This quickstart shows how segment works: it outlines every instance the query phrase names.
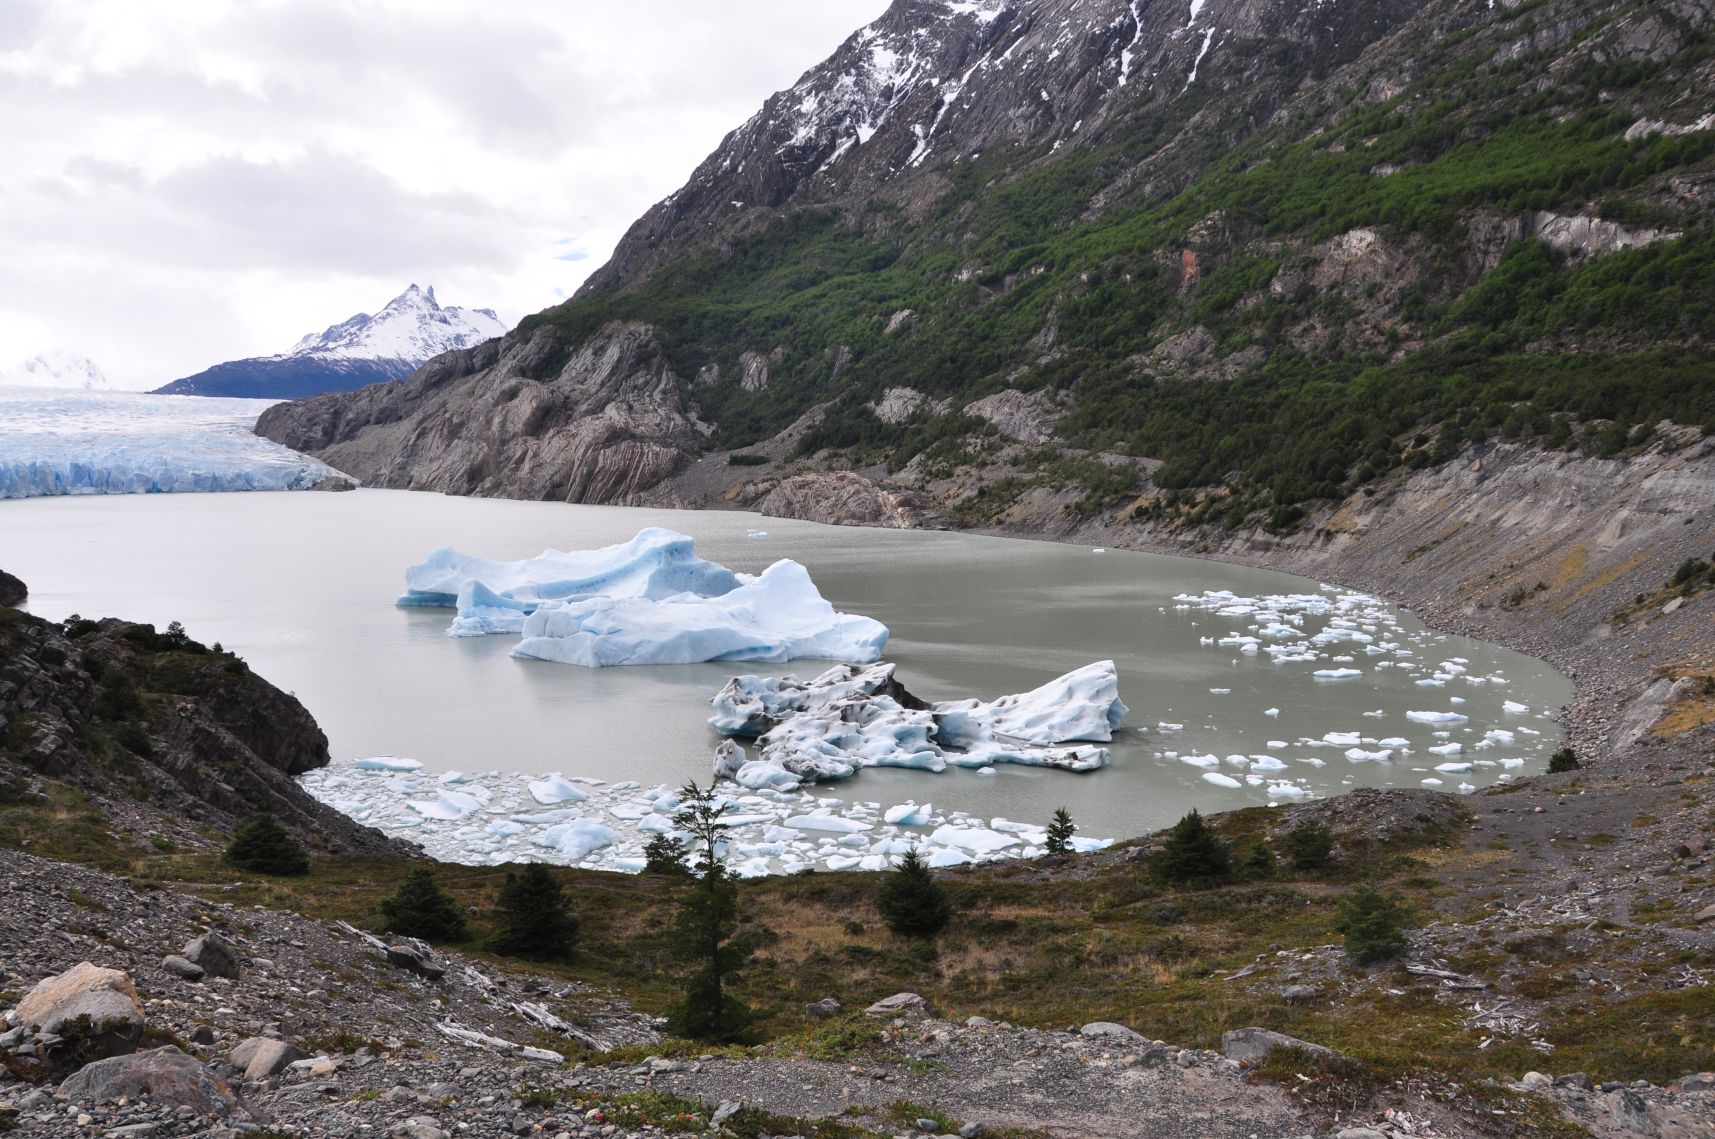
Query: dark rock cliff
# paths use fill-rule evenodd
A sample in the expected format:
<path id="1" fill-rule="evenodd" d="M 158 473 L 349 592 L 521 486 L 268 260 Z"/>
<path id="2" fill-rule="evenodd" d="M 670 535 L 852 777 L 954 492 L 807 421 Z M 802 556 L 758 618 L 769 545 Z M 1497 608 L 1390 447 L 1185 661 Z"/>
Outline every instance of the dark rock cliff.
<path id="1" fill-rule="evenodd" d="M 16 795 L 42 775 L 82 790 L 117 816 L 154 817 L 167 832 L 184 825 L 221 832 L 258 811 L 272 813 L 313 843 L 327 848 L 374 852 L 392 848 L 387 838 L 312 800 L 291 778 L 329 762 L 327 739 L 303 705 L 256 675 L 234 655 L 210 650 L 180 635 L 118 620 L 75 621 L 63 626 L 11 609 L 0 609 L 0 782 Z"/>

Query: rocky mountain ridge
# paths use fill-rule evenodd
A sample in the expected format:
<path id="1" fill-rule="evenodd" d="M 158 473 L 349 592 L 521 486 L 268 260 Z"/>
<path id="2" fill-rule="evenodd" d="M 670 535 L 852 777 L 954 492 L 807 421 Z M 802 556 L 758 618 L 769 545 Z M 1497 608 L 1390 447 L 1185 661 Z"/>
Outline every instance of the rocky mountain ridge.
<path id="1" fill-rule="evenodd" d="M 425 290 L 414 283 L 373 315 L 361 312 L 319 333 L 309 333 L 283 354 L 222 363 L 157 389 L 155 393 L 278 399 L 295 398 L 330 391 L 350 391 L 369 384 L 401 379 L 436 355 L 469 347 L 504 334 L 508 328 L 492 310 L 439 305 L 432 286 Z"/>

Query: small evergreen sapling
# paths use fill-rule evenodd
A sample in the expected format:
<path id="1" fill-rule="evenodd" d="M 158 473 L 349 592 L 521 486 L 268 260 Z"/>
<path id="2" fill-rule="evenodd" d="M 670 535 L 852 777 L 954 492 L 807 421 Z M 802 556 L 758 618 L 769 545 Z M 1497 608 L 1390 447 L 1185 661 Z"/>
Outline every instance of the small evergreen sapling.
<path id="1" fill-rule="evenodd" d="M 1046 852 L 1050 855 L 1063 855 L 1072 852 L 1071 841 L 1077 829 L 1069 813 L 1064 807 L 1059 807 L 1055 812 L 1047 829 Z"/>
<path id="2" fill-rule="evenodd" d="M 692 836 L 697 858 L 692 872 L 695 880 L 684 893 L 676 923 L 676 948 L 680 956 L 696 965 L 682 998 L 668 1012 L 670 1031 L 684 1038 L 720 1042 L 740 1041 L 757 1014 L 725 987 L 749 957 L 749 946 L 738 936 L 738 894 L 719 854 L 724 835 L 720 820 L 726 809 L 726 800 L 716 798 L 713 784 L 704 789 L 692 781 L 682 789 L 674 823 Z"/>
<path id="3" fill-rule="evenodd" d="M 225 859 L 235 866 L 255 872 L 280 876 L 296 876 L 309 873 L 309 859 L 304 849 L 271 814 L 259 814 L 246 820 L 235 829 L 234 836 L 225 853 Z"/>
<path id="4" fill-rule="evenodd" d="M 1574 750 L 1570 747 L 1562 747 L 1551 755 L 1547 773 L 1556 774 L 1579 770 L 1582 766 Z"/>
<path id="5" fill-rule="evenodd" d="M 519 873 L 509 872 L 499 891 L 495 931 L 490 942 L 491 949 L 502 954 L 533 958 L 560 959 L 569 956 L 575 947 L 579 926 L 561 886 L 544 864 L 530 863 Z"/>
<path id="6" fill-rule="evenodd" d="M 877 900 L 878 909 L 886 925 L 895 935 L 927 938 L 933 936 L 946 926 L 952 915 L 951 904 L 944 889 L 934 878 L 930 868 L 914 847 L 904 857 L 896 870 L 885 875 Z"/>
<path id="7" fill-rule="evenodd" d="M 1271 877 L 1276 869 L 1276 856 L 1267 842 L 1259 839 L 1251 848 L 1244 862 L 1244 871 L 1248 877 L 1261 879 Z"/>
<path id="8" fill-rule="evenodd" d="M 642 872 L 651 874 L 682 876 L 690 873 L 685 861 L 688 852 L 684 843 L 672 834 L 661 833 L 650 837 L 644 848 L 645 865 Z"/>
<path id="9" fill-rule="evenodd" d="M 1335 929 L 1344 934 L 1347 955 L 1357 965 L 1367 965 L 1397 957 L 1407 947 L 1404 931 L 1407 927 L 1406 914 L 1398 903 L 1367 883 L 1354 891 L 1341 902 Z"/>
<path id="10" fill-rule="evenodd" d="M 1313 871 L 1326 867 L 1330 861 L 1336 838 L 1331 829 L 1321 822 L 1312 821 L 1304 823 L 1287 833 L 1282 840 L 1282 844 L 1295 869 L 1301 871 Z"/>
<path id="11" fill-rule="evenodd" d="M 380 912 L 388 931 L 433 942 L 459 942 L 469 938 L 469 930 L 463 908 L 454 897 L 441 887 L 432 868 L 425 866 L 413 869 L 394 894 L 380 903 Z"/>
<path id="12" fill-rule="evenodd" d="M 1170 882 L 1198 885 L 1211 885 L 1229 879 L 1233 872 L 1231 849 L 1207 823 L 1194 808 L 1170 829 L 1165 846 L 1152 861 L 1153 870 L 1161 877 Z"/>

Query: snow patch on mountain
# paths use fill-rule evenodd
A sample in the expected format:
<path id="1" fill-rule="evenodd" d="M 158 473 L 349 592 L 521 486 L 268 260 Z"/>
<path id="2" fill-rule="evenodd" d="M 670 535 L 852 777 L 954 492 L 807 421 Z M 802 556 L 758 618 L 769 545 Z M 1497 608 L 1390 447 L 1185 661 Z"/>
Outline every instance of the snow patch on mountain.
<path id="1" fill-rule="evenodd" d="M 97 365 L 87 357 L 62 350 L 53 350 L 39 354 L 10 367 L 0 366 L 0 387 L 37 387 L 94 391 L 110 391 L 114 386 Z"/>
<path id="2" fill-rule="evenodd" d="M 308 334 L 281 357 L 311 357 L 325 359 L 401 360 L 419 364 L 441 353 L 466 348 L 505 334 L 507 326 L 492 309 L 469 309 L 439 305 L 432 286 L 425 290 L 413 283 L 373 316 L 362 312 L 317 334 Z"/>

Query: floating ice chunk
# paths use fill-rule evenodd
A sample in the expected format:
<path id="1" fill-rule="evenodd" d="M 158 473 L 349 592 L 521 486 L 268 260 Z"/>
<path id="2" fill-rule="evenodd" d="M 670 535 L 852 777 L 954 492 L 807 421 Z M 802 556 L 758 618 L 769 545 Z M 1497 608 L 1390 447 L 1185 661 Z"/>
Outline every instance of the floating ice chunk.
<path id="1" fill-rule="evenodd" d="M 1443 784 L 1443 779 L 1432 777 L 1426 777 L 1420 781 L 1423 785 L 1434 786 L 1439 786 Z"/>
<path id="2" fill-rule="evenodd" d="M 586 820 L 576 820 L 551 827 L 531 840 L 538 846 L 554 849 L 570 862 L 581 861 L 595 851 L 610 845 L 618 839 L 618 833 L 609 827 Z"/>
<path id="3" fill-rule="evenodd" d="M 1506 729 L 1490 729 L 1485 733 L 1484 740 L 1491 743 L 1498 743 L 1511 744 L 1515 742 L 1516 737 L 1514 732 Z"/>
<path id="4" fill-rule="evenodd" d="M 1415 685 L 1421 687 L 1442 687 L 1445 683 L 1445 679 L 1429 678 L 1423 678 L 1415 681 Z"/>
<path id="5" fill-rule="evenodd" d="M 952 848 L 942 847 L 931 852 L 928 857 L 928 865 L 932 868 L 944 868 L 972 863 L 973 859 L 967 854 Z"/>
<path id="6" fill-rule="evenodd" d="M 1530 706 L 1509 700 L 1503 702 L 1502 708 L 1505 713 L 1516 715 L 1525 714 L 1530 711 Z"/>
<path id="7" fill-rule="evenodd" d="M 689 592 L 706 598 L 729 593 L 739 586 L 740 580 L 730 569 L 695 556 L 693 538 L 670 530 L 652 527 L 641 530 L 630 541 L 594 550 L 564 552 L 549 550 L 536 557 L 513 562 L 494 561 L 442 547 L 406 571 L 406 591 L 396 602 L 403 607 L 459 606 L 461 619 L 466 613 L 460 597 L 469 587 L 481 585 L 478 603 L 526 613 L 545 601 L 597 596 L 660 599 Z"/>
<path id="8" fill-rule="evenodd" d="M 412 801 L 406 805 L 423 817 L 446 821 L 463 820 L 486 805 L 489 799 L 488 793 L 476 794 L 470 792 L 443 788 L 438 791 L 436 799 L 430 802 Z"/>
<path id="9" fill-rule="evenodd" d="M 913 804 L 898 805 L 887 808 L 883 817 L 886 824 L 915 826 L 926 825 L 932 820 L 932 804 L 925 803 L 921 805 Z"/>
<path id="10" fill-rule="evenodd" d="M 1471 762 L 1449 762 L 1436 765 L 1435 771 L 1443 773 L 1469 774 L 1473 768 Z"/>
<path id="11" fill-rule="evenodd" d="M 1397 736 L 1384 738 L 1377 741 L 1378 746 L 1387 748 L 1398 749 L 1409 748 L 1411 741 L 1406 738 Z"/>
<path id="12" fill-rule="evenodd" d="M 889 864 L 888 857 L 878 854 L 871 854 L 862 857 L 858 864 L 858 869 L 868 871 L 878 871 L 886 869 Z"/>
<path id="13" fill-rule="evenodd" d="M 1072 851 L 1079 853 L 1090 853 L 1108 848 L 1113 844 L 1113 840 L 1107 839 L 1088 837 L 1074 835 L 1070 841 Z"/>
<path id="14" fill-rule="evenodd" d="M 1270 717 L 1278 717 L 1280 714 L 1280 709 L 1277 707 L 1272 707 L 1265 710 L 1263 714 Z"/>
<path id="15" fill-rule="evenodd" d="M 1460 754 L 1463 750 L 1461 742 L 1451 742 L 1446 744 L 1431 746 L 1426 750 L 1432 754 L 1449 756 Z"/>
<path id="16" fill-rule="evenodd" d="M 1325 734 L 1322 738 L 1322 742 L 1335 747 L 1350 747 L 1358 745 L 1362 742 L 1361 732 L 1344 732 L 1332 731 Z"/>
<path id="17" fill-rule="evenodd" d="M 1203 768 L 1211 768 L 1218 767 L 1221 761 L 1218 757 L 1212 754 L 1202 754 L 1189 756 L 1180 756 L 1179 761 L 1186 764 Z"/>
<path id="18" fill-rule="evenodd" d="M 932 706 L 938 723 L 937 739 L 945 746 L 966 747 L 1001 736 L 1018 743 L 1051 745 L 1075 741 L 1109 741 L 1128 711 L 1117 692 L 1117 672 L 1113 661 L 1105 660 L 1077 669 L 1028 692 L 1000 698 L 990 703 L 973 700 L 940 702 Z"/>
<path id="19" fill-rule="evenodd" d="M 580 802 L 588 799 L 588 794 L 570 783 L 557 773 L 551 773 L 542 779 L 528 783 L 528 790 L 538 803 L 550 806 L 568 802 Z"/>
<path id="20" fill-rule="evenodd" d="M 1018 845 L 1021 841 L 1017 836 L 998 832 L 988 828 L 942 825 L 930 834 L 928 841 L 934 845 L 957 848 L 975 853 L 989 853 Z"/>
<path id="21" fill-rule="evenodd" d="M 1372 750 L 1367 750 L 1360 748 L 1352 748 L 1345 752 L 1346 758 L 1353 762 L 1387 762 L 1391 760 L 1392 754 L 1392 749 Z"/>
<path id="22" fill-rule="evenodd" d="M 1210 694 L 1221 695 L 1231 694 L 1231 688 L 1219 688 L 1213 687 L 1209 689 Z"/>
<path id="23" fill-rule="evenodd" d="M 359 758 L 354 765 L 360 770 L 394 772 L 412 772 L 420 770 L 423 766 L 421 762 L 413 759 L 387 756 Z"/>
<path id="24" fill-rule="evenodd" d="M 1362 670 L 1354 668 L 1318 669 L 1312 675 L 1319 679 L 1346 679 L 1362 675 Z"/>
<path id="25" fill-rule="evenodd" d="M 1250 765 L 1253 771 L 1276 771 L 1285 769 L 1287 765 L 1278 758 L 1268 755 L 1257 755 L 1251 757 L 1252 761 Z"/>
<path id="26" fill-rule="evenodd" d="M 1454 724 L 1467 722 L 1468 717 L 1454 712 L 1426 711 L 1408 711 L 1406 715 L 1408 720 L 1419 723 L 1428 724 Z"/>
<path id="27" fill-rule="evenodd" d="M 1238 780 L 1219 772 L 1205 772 L 1202 776 L 1203 780 L 1218 786 L 1237 789 L 1243 785 Z"/>
<path id="28" fill-rule="evenodd" d="M 887 640 L 887 628 L 870 618 L 839 613 L 819 594 L 803 565 L 783 559 L 724 595 L 709 597 L 684 592 L 659 600 L 640 597 L 598 597 L 542 604 L 525 621 L 523 638 L 511 655 L 590 667 L 718 661 L 786 661 L 809 657 L 858 662 L 875 662 Z"/>
<path id="29" fill-rule="evenodd" d="M 1270 739 L 1266 745 L 1271 749 L 1283 749 L 1289 746 L 1288 741 L 1282 740 L 1274 740 Z"/>
<path id="30" fill-rule="evenodd" d="M 1181 723 L 1174 723 L 1163 721 L 1157 724 L 1158 730 L 1165 732 L 1175 732 L 1183 730 L 1184 725 Z"/>
<path id="31" fill-rule="evenodd" d="M 810 814 L 791 816 L 785 819 L 785 826 L 806 830 L 842 833 L 851 833 L 873 830 L 872 824 L 834 815 Z"/>
<path id="32" fill-rule="evenodd" d="M 1500 762 L 1504 768 L 1517 768 L 1523 766 L 1525 761 L 1521 758 L 1503 758 Z"/>
<path id="33" fill-rule="evenodd" d="M 1299 784 L 1282 781 L 1270 783 L 1267 789 L 1268 796 L 1272 799 L 1306 800 L 1310 798 L 1312 793 L 1309 789 Z"/>

